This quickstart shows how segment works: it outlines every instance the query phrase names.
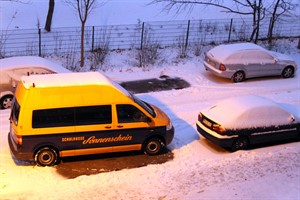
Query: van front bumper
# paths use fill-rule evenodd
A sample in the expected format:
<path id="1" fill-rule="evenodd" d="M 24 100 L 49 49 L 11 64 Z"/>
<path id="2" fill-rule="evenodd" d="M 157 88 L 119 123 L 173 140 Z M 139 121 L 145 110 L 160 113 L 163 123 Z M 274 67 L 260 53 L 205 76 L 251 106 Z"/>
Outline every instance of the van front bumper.
<path id="1" fill-rule="evenodd" d="M 19 160 L 24 160 L 31 161 L 33 160 L 33 156 L 32 152 L 24 152 L 22 146 L 15 144 L 16 143 L 12 140 L 11 135 L 11 134 L 9 131 L 8 136 L 8 141 L 11 152 L 11 153 L 13 156 L 15 158 Z"/>
<path id="2" fill-rule="evenodd" d="M 172 125 L 172 128 L 166 132 L 166 145 L 169 145 L 172 141 L 174 137 L 174 128 Z"/>

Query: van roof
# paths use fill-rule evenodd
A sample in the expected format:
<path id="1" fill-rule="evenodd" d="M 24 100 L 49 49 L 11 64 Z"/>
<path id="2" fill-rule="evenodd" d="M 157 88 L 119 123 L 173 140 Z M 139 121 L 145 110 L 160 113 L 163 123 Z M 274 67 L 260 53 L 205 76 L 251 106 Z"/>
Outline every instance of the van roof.
<path id="1" fill-rule="evenodd" d="M 59 64 L 51 61 L 47 59 L 41 57 L 33 56 L 18 56 L 16 57 L 12 57 L 8 58 L 0 59 L 0 71 L 5 70 L 13 69 L 15 68 L 34 67 L 40 67 L 48 69 L 57 73 L 60 73 L 71 72 Z"/>
<path id="2" fill-rule="evenodd" d="M 21 80 L 26 88 L 28 89 L 32 86 L 38 88 L 54 87 L 73 86 L 94 85 L 115 85 L 111 80 L 104 75 L 98 72 L 79 72 L 77 73 L 68 73 L 56 74 L 38 75 L 22 76 Z"/>

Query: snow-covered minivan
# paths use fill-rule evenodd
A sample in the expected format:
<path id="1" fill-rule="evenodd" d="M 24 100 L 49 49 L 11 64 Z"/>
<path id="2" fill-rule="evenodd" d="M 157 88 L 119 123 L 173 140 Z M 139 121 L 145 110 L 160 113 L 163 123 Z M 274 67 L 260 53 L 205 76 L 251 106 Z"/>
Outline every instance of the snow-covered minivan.
<path id="1" fill-rule="evenodd" d="M 83 72 L 81 73 L 72 73 L 41 75 L 23 76 L 16 90 L 10 117 L 11 124 L 8 138 L 11 151 L 15 158 L 22 160 L 34 160 L 39 166 L 50 166 L 56 164 L 61 157 L 137 150 L 144 150 L 145 153 L 152 155 L 158 154 L 165 146 L 171 143 L 174 135 L 174 129 L 168 116 L 156 106 L 147 103 L 141 100 L 107 77 L 97 72 Z"/>

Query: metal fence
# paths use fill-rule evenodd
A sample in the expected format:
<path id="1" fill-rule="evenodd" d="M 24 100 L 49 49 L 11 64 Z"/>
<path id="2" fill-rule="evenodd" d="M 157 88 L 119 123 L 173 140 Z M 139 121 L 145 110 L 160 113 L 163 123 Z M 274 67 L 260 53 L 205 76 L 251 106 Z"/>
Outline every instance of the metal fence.
<path id="1" fill-rule="evenodd" d="M 205 44 L 229 42 L 234 41 L 249 40 L 252 30 L 252 19 L 237 19 L 202 20 L 170 21 L 144 22 L 128 25 L 88 26 L 85 30 L 85 51 L 93 51 L 100 48 L 106 43 L 110 50 L 117 49 L 142 48 L 145 38 L 147 38 L 163 47 L 178 45 L 182 43 L 187 47 L 200 43 Z M 73 53 L 80 51 L 80 41 L 81 27 L 63 27 L 61 28 L 53 28 L 49 33 L 41 29 L 13 30 L 4 30 L 0 31 L 0 57 L 4 57 L 22 55 L 40 55 Z M 300 23 L 298 18 L 287 18 L 276 23 L 273 33 L 273 37 L 300 37 Z M 259 39 L 264 39 L 268 38 L 269 32 L 269 25 L 270 19 L 265 19 L 261 22 Z"/>

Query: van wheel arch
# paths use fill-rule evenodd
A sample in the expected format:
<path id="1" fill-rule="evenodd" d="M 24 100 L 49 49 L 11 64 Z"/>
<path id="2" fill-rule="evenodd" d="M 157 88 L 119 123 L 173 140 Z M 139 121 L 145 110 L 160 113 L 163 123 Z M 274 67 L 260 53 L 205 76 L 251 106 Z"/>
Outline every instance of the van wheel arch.
<path id="1" fill-rule="evenodd" d="M 155 155 L 159 154 L 166 145 L 165 144 L 165 139 L 163 137 L 157 136 L 153 136 L 144 141 L 142 148 L 145 154 L 151 155 Z"/>
<path id="2" fill-rule="evenodd" d="M 59 152 L 55 147 L 47 145 L 48 146 L 43 146 L 38 148 L 35 152 L 34 155 L 34 159 L 38 166 L 52 166 L 58 163 L 59 161 Z"/>

